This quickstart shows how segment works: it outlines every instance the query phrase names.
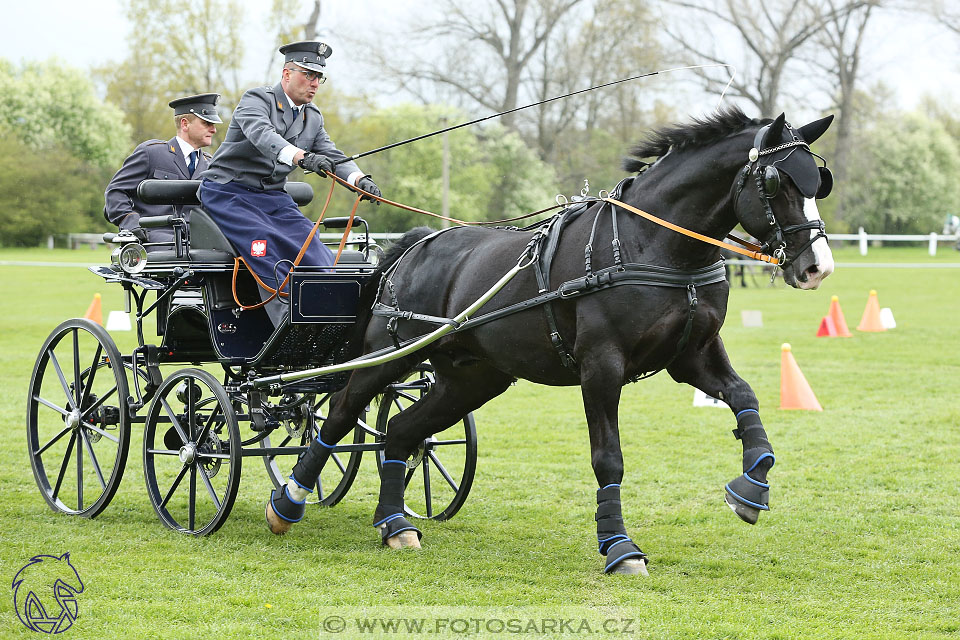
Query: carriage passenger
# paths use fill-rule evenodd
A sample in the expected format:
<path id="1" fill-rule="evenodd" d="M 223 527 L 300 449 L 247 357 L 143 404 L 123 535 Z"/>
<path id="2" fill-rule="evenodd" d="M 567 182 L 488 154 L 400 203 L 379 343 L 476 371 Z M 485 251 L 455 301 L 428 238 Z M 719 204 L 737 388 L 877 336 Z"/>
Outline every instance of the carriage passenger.
<path id="1" fill-rule="evenodd" d="M 324 128 L 321 112 L 312 102 L 320 84 L 325 81 L 326 61 L 332 53 L 331 47 L 321 42 L 299 42 L 281 46 L 280 53 L 286 57 L 278 85 L 253 88 L 244 93 L 236 109 L 225 137 L 202 177 L 200 196 L 202 204 L 259 279 L 275 288 L 286 278 L 290 265 L 314 227 L 284 190 L 289 173 L 297 166 L 324 176 L 326 171 L 375 196 L 381 195 L 377 185 L 335 146 Z M 311 242 L 300 264 L 315 266 L 333 265 L 334 255 L 321 241 Z M 265 307 L 276 325 L 285 311 L 285 307 L 273 300 Z M 261 289 L 263 300 L 271 297 Z"/>
<path id="2" fill-rule="evenodd" d="M 216 105 L 220 96 L 216 92 L 179 98 L 168 103 L 174 110 L 177 134 L 169 140 L 148 140 L 140 144 L 126 160 L 106 188 L 104 214 L 107 220 L 115 224 L 122 230 L 130 230 L 142 240 L 152 243 L 173 243 L 175 233 L 169 228 L 143 230 L 139 224 L 139 217 L 175 214 L 189 217 L 189 210 L 181 206 L 143 203 L 137 196 L 137 188 L 142 181 L 149 179 L 195 179 L 207 168 L 211 155 L 202 149 L 209 146 L 216 131 L 216 124 L 222 122 L 217 112 Z M 165 247 L 147 246 L 148 251 Z"/>

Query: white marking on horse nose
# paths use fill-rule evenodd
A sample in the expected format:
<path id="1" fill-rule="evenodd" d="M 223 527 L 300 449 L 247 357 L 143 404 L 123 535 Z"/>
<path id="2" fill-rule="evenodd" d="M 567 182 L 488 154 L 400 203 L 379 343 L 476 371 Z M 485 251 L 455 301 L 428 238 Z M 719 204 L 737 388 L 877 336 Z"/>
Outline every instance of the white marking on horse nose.
<path id="1" fill-rule="evenodd" d="M 825 238 L 820 237 L 812 245 L 818 271 L 816 274 L 812 274 L 807 283 L 809 286 L 804 288 L 817 288 L 822 280 L 830 275 L 835 270 L 835 265 L 831 250 Z M 808 221 L 819 221 L 821 218 L 814 198 L 808 198 L 804 200 L 804 214 Z M 815 237 L 819 230 L 811 230 L 811 238 Z"/>

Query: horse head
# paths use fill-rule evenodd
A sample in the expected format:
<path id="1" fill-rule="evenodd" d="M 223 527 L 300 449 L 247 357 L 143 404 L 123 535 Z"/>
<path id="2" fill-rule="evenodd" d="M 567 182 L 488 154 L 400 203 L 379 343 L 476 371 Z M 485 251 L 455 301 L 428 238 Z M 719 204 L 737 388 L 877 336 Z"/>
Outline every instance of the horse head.
<path id="1" fill-rule="evenodd" d="M 779 258 L 786 284 L 801 289 L 817 289 L 824 278 L 833 273 L 834 263 L 815 201 L 829 195 L 834 181 L 827 166 L 817 166 L 816 156 L 808 146 L 825 132 L 833 120 L 832 115 L 795 129 L 786 121 L 783 113 L 775 120 L 759 127 L 736 184 L 734 207 L 738 219 L 746 231 L 761 240 L 764 252 Z"/>

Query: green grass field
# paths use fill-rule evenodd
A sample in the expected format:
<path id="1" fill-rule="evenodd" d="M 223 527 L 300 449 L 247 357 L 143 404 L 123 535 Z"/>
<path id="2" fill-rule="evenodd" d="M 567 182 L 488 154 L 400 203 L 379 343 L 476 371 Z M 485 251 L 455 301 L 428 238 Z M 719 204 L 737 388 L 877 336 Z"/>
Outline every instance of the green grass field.
<path id="1" fill-rule="evenodd" d="M 78 267 L 0 266 L 0 432 L 6 445 L 0 451 L 0 577 L 10 580 L 32 555 L 69 553 L 87 588 L 78 598 L 80 617 L 64 638 L 317 638 L 322 612 L 403 606 L 434 613 L 442 606 L 482 607 L 451 610 L 504 617 L 521 606 L 551 615 L 604 609 L 635 620 L 630 638 L 956 638 L 960 632 L 960 406 L 957 399 L 960 268 L 841 268 L 816 293 L 761 286 L 733 290 L 724 340 L 736 369 L 756 390 L 778 462 L 770 475 L 772 508 L 754 528 L 739 521 L 723 503 L 723 485 L 740 472 L 740 445 L 729 432 L 736 424 L 728 410 L 692 407 L 693 390 L 662 375 L 625 388 L 620 413 L 626 471 L 623 494 L 626 527 L 651 559 L 649 578 L 604 575 L 595 540 L 595 485 L 579 391 L 521 383 L 477 412 L 480 447 L 477 477 L 464 509 L 448 523 L 425 522 L 422 552 L 384 550 L 370 525 L 377 493 L 376 466 L 368 453 L 352 491 L 333 509 L 312 509 L 290 535 L 275 538 L 265 529 L 262 509 L 270 485 L 259 459 L 246 457 L 239 497 L 228 522 L 213 536 L 197 539 L 176 534 L 159 524 L 142 481 L 141 427 L 135 424 L 124 482 L 109 508 L 93 521 L 51 512 L 37 491 L 27 458 L 24 418 L 29 378 L 40 344 L 61 320 L 83 314 L 95 292 L 102 292 L 104 313 L 122 307 L 121 290 Z M 844 339 L 817 339 L 814 332 L 836 294 L 853 330 L 872 288 L 897 319 L 896 330 Z M 780 348 L 787 341 L 825 411 L 779 411 Z M 923 248 L 872 249 L 865 259 L 849 246 L 835 253 L 839 263 L 958 263 L 960 254 L 945 247 L 932 260 Z M 99 264 L 108 257 L 104 251 L 1 250 L 0 260 Z M 0 638 L 33 637 L 14 613 L 12 590 L 0 599 Z M 742 328 L 740 310 L 762 310 L 763 328 Z M 128 333 L 115 336 L 125 352 L 134 338 Z"/>

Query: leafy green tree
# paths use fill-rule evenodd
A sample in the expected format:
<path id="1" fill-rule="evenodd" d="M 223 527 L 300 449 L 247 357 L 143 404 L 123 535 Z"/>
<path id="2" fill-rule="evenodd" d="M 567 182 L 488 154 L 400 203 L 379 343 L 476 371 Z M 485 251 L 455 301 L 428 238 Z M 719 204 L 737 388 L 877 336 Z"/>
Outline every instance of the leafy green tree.
<path id="1" fill-rule="evenodd" d="M 960 173 L 960 148 L 941 123 L 918 113 L 905 114 L 891 114 L 875 121 L 858 146 L 859 150 L 851 166 L 848 188 L 849 199 L 846 214 L 852 228 L 862 226 L 870 233 L 927 233 L 939 229 L 945 214 L 960 211 L 960 185 L 955 177 Z"/>
<path id="2" fill-rule="evenodd" d="M 222 94 L 221 107 L 226 114 L 233 107 L 245 88 L 241 86 L 239 75 L 244 55 L 244 42 L 241 36 L 244 11 L 239 0 L 125 0 L 123 8 L 130 25 L 128 58 L 120 62 L 112 62 L 97 70 L 97 75 L 105 85 L 107 99 L 121 108 L 133 130 L 133 137 L 137 142 L 151 138 L 168 139 L 174 132 L 172 112 L 167 105 L 170 100 L 185 95 L 213 92 Z M 169 35 L 164 37 L 143 38 L 144 33 Z M 218 127 L 218 135 L 222 137 L 225 127 Z"/>
<path id="3" fill-rule="evenodd" d="M 451 217 L 468 220 L 493 220 L 511 217 L 539 209 L 552 204 L 556 190 L 554 174 L 516 134 L 495 125 L 483 128 L 464 128 L 449 133 L 450 161 L 450 187 L 449 200 Z M 427 133 L 458 121 L 465 116 L 446 107 L 405 105 L 375 110 L 357 100 L 328 94 L 320 105 L 325 117 L 325 126 L 342 151 L 354 154 Z M 442 136 L 436 136 L 359 159 L 358 164 L 373 176 L 387 198 L 432 212 L 440 213 L 442 197 Z M 359 214 L 369 221 L 374 231 L 403 231 L 418 225 L 441 226 L 439 220 L 384 205 L 363 204 Z M 327 216 L 346 215 L 354 200 L 345 189 L 339 188 Z M 309 207 L 308 215 L 317 216 L 330 184 L 325 180 L 309 177 L 317 192 L 316 202 Z"/>
<path id="4" fill-rule="evenodd" d="M 95 94 L 94 86 L 86 73 L 54 59 L 41 62 L 28 62 L 18 67 L 0 58 L 0 128 L 11 133 L 35 150 L 28 152 L 28 156 L 36 155 L 37 151 L 56 147 L 97 166 L 110 166 L 118 164 L 129 150 L 129 128 L 123 121 L 123 114 L 113 106 L 102 102 Z"/>

